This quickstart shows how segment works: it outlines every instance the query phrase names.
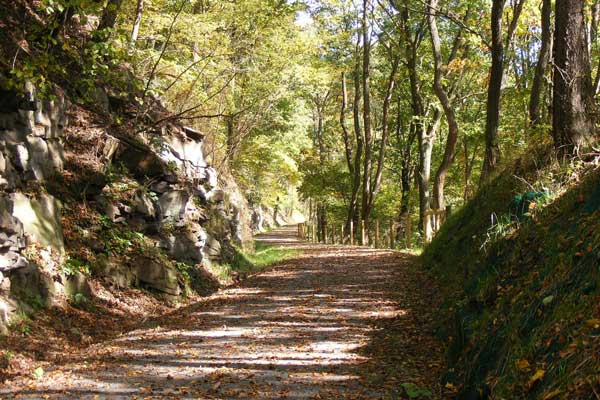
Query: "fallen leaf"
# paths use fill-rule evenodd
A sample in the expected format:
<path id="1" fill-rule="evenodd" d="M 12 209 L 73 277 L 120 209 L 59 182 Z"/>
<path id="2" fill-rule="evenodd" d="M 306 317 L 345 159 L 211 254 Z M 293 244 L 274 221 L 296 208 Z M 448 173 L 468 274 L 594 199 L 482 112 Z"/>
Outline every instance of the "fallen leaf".
<path id="1" fill-rule="evenodd" d="M 540 369 L 538 369 L 528 382 L 527 386 L 530 390 L 532 388 L 535 383 L 543 378 L 545 374 L 545 371 Z"/>
<path id="2" fill-rule="evenodd" d="M 451 383 L 449 382 L 445 384 L 445 388 L 454 393 L 456 393 L 458 392 L 458 388 L 454 385 Z"/>
<path id="3" fill-rule="evenodd" d="M 551 295 L 546 297 L 542 300 L 543 305 L 547 305 L 551 303 L 554 299 L 554 297 L 555 296 Z"/>
<path id="4" fill-rule="evenodd" d="M 557 389 L 553 391 L 546 394 L 543 398 L 543 400 L 549 400 L 555 397 L 561 393 L 561 390 L 559 389 Z"/>
<path id="5" fill-rule="evenodd" d="M 596 318 L 594 318 L 586 321 L 586 324 L 595 328 L 599 328 L 600 326 L 600 319 Z"/>
<path id="6" fill-rule="evenodd" d="M 530 368 L 530 363 L 525 359 L 520 359 L 522 360 L 518 360 L 516 363 L 517 368 L 521 370 L 526 370 Z"/>

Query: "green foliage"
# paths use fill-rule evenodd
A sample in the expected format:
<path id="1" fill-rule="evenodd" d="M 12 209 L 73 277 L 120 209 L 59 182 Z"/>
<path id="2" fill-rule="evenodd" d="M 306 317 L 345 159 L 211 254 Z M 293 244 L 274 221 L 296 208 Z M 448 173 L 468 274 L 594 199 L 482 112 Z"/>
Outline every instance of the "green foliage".
<path id="1" fill-rule="evenodd" d="M 229 281 L 237 274 L 243 274 L 256 273 L 263 269 L 295 256 L 297 252 L 293 250 L 283 248 L 255 242 L 253 252 L 245 252 L 239 248 L 235 248 L 235 253 L 229 263 L 225 263 L 214 265 L 210 267 L 220 280 L 225 281 Z"/>
<path id="2" fill-rule="evenodd" d="M 88 297 L 85 294 L 81 293 L 75 293 L 72 297 L 72 302 L 77 306 L 81 306 L 87 304 L 89 301 Z"/>
<path id="3" fill-rule="evenodd" d="M 254 272 L 295 256 L 298 252 L 292 250 L 255 242 L 255 248 L 253 253 L 245 253 L 239 250 L 238 250 L 232 263 L 232 268 L 237 271 L 250 272 Z"/>
<path id="4" fill-rule="evenodd" d="M 41 367 L 37 367 L 32 373 L 32 377 L 37 380 L 38 380 L 42 379 L 45 373 L 44 369 Z"/>
<path id="5" fill-rule="evenodd" d="M 423 389 L 412 383 L 402 383 L 401 386 L 407 396 L 411 399 L 428 398 L 432 398 L 433 395 L 431 391 Z"/>
<path id="6" fill-rule="evenodd" d="M 61 270 L 67 277 L 73 276 L 79 273 L 86 275 L 91 275 L 91 270 L 90 266 L 83 262 L 79 260 L 72 258 L 68 258 L 64 264 L 62 265 Z"/>
<path id="7" fill-rule="evenodd" d="M 175 262 L 174 265 L 177 270 L 184 280 L 188 281 L 191 279 L 190 270 L 194 267 L 190 265 L 182 262 Z"/>

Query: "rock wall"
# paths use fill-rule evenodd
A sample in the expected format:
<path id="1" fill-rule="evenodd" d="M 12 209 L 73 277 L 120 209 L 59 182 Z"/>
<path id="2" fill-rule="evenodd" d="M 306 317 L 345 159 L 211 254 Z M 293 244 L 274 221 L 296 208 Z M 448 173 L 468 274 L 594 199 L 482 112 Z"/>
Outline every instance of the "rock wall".
<path id="1" fill-rule="evenodd" d="M 101 150 L 103 165 L 123 165 L 127 179 L 135 181 L 135 192 L 132 197 L 120 199 L 108 194 L 106 175 L 86 184 L 85 202 L 96 209 L 112 223 L 144 235 L 160 252 L 174 261 L 194 266 L 212 262 L 225 262 L 235 254 L 234 246 L 245 248 L 251 240 L 250 217 L 246 200 L 232 178 L 220 176 L 205 160 L 203 152 L 203 135 L 194 129 L 169 123 L 158 131 L 131 136 L 113 133 L 107 127 Z M 65 171 L 65 132 L 68 128 L 67 111 L 69 104 L 58 88 L 49 100 L 41 100 L 31 86 L 24 95 L 8 92 L 0 92 L 0 175 L 0 330 L 6 324 L 11 314 L 27 300 L 35 299 L 47 305 L 60 303 L 75 293 L 87 293 L 86 277 L 79 273 L 64 274 L 63 267 L 69 256 L 69 243 L 64 246 L 62 201 L 46 191 L 46 184 L 62 174 L 78 174 L 75 170 Z M 89 240 L 90 251 L 98 254 L 94 271 L 119 286 L 142 286 L 173 297 L 183 293 L 181 272 L 158 257 L 141 255 L 126 263 L 113 256 L 99 240 Z M 80 234 L 89 234 L 87 229 Z"/>
<path id="2" fill-rule="evenodd" d="M 24 250 L 34 242 L 41 247 L 47 247 L 59 257 L 64 251 L 64 244 L 60 220 L 60 202 L 51 195 L 45 192 L 41 183 L 54 175 L 62 172 L 64 159 L 62 140 L 64 128 L 67 122 L 65 115 L 66 104 L 64 96 L 58 91 L 49 99 L 43 100 L 37 96 L 33 87 L 29 86 L 25 94 L 21 96 L 12 92 L 2 92 L 3 99 L 0 109 L 0 307 L 3 311 L 0 316 L 5 324 L 7 316 L 16 306 L 15 301 L 10 300 L 11 294 L 21 289 L 10 283 L 14 280 L 20 280 L 21 275 L 31 273 L 33 263 L 24 256 Z M 41 291 L 62 292 L 62 286 L 51 281 L 41 282 L 25 282 L 44 287 Z"/>

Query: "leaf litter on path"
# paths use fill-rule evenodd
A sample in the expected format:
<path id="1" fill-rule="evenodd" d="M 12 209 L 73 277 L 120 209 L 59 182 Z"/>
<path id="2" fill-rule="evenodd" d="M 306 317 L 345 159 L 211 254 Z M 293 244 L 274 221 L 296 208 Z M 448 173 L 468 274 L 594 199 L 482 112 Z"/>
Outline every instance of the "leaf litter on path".
<path id="1" fill-rule="evenodd" d="M 420 269 L 414 256 L 385 250 L 313 244 L 295 240 L 292 229 L 286 228 L 269 233 L 269 242 L 296 248 L 299 255 L 201 301 L 178 310 L 116 339 L 96 344 L 58 363 L 41 379 L 34 380 L 21 378 L 10 381 L 0 391 L 0 395 L 21 398 L 192 398 L 311 399 L 370 399 L 443 398 L 439 382 L 442 360 L 441 346 L 434 338 L 436 292 Z"/>

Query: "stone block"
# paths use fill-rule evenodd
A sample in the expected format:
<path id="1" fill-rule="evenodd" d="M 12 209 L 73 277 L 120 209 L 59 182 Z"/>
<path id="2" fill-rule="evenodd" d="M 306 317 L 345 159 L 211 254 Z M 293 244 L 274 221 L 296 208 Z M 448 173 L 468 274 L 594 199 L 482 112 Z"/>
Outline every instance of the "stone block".
<path id="1" fill-rule="evenodd" d="M 184 216 L 186 210 L 187 204 L 190 199 L 190 195 L 187 191 L 181 190 L 177 190 L 175 191 L 167 192 L 162 195 L 159 199 L 160 214 L 163 219 L 167 218 L 174 219 L 182 219 Z"/>
<path id="2" fill-rule="evenodd" d="M 138 191 L 135 195 L 133 200 L 133 204 L 136 211 L 137 212 L 147 217 L 152 218 L 156 218 L 156 210 L 154 204 L 152 200 L 148 194 L 142 191 Z"/>
<path id="3" fill-rule="evenodd" d="M 164 265 L 153 259 L 146 257 L 138 257 L 135 261 L 134 269 L 135 269 L 137 278 L 141 283 L 150 288 L 172 296 L 178 296 L 182 293 L 178 283 L 178 276 L 177 271 Z"/>
<path id="4" fill-rule="evenodd" d="M 46 194 L 42 194 L 35 198 L 30 198 L 21 193 L 14 193 L 10 196 L 13 203 L 13 216 L 17 218 L 22 224 L 24 232 L 34 241 L 43 246 L 51 246 L 55 251 L 64 252 L 64 244 L 62 228 L 60 217 L 60 204 L 53 196 Z"/>

